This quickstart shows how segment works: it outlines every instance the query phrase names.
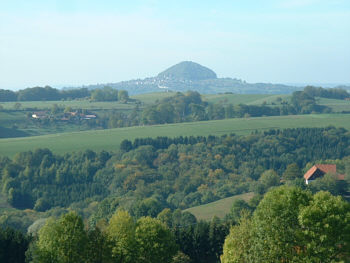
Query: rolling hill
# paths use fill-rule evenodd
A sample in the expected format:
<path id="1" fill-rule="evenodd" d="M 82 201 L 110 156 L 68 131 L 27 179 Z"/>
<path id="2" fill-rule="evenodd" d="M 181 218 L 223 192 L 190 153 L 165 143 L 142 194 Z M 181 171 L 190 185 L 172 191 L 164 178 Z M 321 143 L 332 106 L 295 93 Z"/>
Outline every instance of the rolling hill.
<path id="1" fill-rule="evenodd" d="M 212 70 L 197 63 L 190 61 L 183 61 L 163 71 L 156 76 L 143 79 L 139 79 L 114 83 L 109 83 L 93 85 L 88 86 L 89 89 L 102 88 L 100 87 L 109 86 L 113 88 L 127 90 L 130 95 L 142 94 L 146 93 L 164 91 L 164 90 L 181 91 L 181 92 L 191 90 L 200 92 L 202 94 L 210 94 L 230 92 L 241 94 L 287 94 L 302 88 L 280 84 L 262 83 L 248 83 L 245 81 L 235 78 L 217 78 L 216 73 Z"/>
<path id="2" fill-rule="evenodd" d="M 209 221 L 210 220 L 215 216 L 220 218 L 224 218 L 226 214 L 230 212 L 231 207 L 234 200 L 241 199 L 245 201 L 249 201 L 254 195 L 254 193 L 243 193 L 245 194 L 237 195 L 218 200 L 207 204 L 201 205 L 184 210 L 189 212 L 193 214 L 197 219 L 198 220 L 205 220 Z"/>
<path id="3" fill-rule="evenodd" d="M 251 118 L 241 118 L 207 121 L 161 125 L 132 127 L 101 130 L 96 130 L 77 132 L 71 132 L 29 137 L 0 139 L 0 156 L 8 156 L 12 157 L 19 152 L 32 150 L 38 148 L 48 148 L 56 153 L 64 153 L 89 149 L 97 151 L 103 150 L 110 151 L 117 150 L 124 139 L 134 140 L 135 138 L 165 136 L 171 137 L 184 136 L 196 136 L 221 135 L 233 133 L 240 134 L 249 134 L 257 130 L 261 131 L 270 129 L 285 128 L 312 127 L 325 127 L 330 125 L 350 129 L 350 114 L 311 114 L 309 115 L 295 115 Z"/>

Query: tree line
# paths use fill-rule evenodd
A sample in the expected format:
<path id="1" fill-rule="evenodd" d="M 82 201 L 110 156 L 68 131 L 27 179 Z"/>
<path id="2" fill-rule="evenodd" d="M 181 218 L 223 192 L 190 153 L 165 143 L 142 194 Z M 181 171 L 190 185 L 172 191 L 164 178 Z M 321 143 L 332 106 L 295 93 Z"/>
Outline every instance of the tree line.
<path id="1" fill-rule="evenodd" d="M 137 106 L 132 112 L 114 112 L 105 116 L 100 121 L 105 128 L 113 128 L 143 125 L 148 125 L 187 122 L 211 120 L 217 120 L 229 118 L 255 117 L 270 116 L 276 116 L 300 114 L 321 113 L 329 113 L 333 111 L 327 106 L 317 104 L 316 97 L 323 97 L 341 99 L 350 97 L 347 91 L 342 89 L 330 89 L 316 88 L 308 86 L 302 91 L 297 91 L 292 93 L 290 101 L 280 99 L 279 105 L 264 105 L 231 104 L 215 103 L 210 103 L 203 101 L 201 95 L 197 92 L 189 91 L 185 93 L 178 92 L 173 96 L 165 98 L 152 105 L 149 105 L 142 109 Z"/>
<path id="2" fill-rule="evenodd" d="M 315 163 L 332 159 L 340 173 L 350 173 L 349 156 L 350 135 L 345 129 L 329 128 L 315 128 L 272 130 L 245 136 L 230 135 L 222 136 L 139 139 L 131 143 L 133 148 L 117 150 L 113 152 L 100 152 L 88 151 L 57 155 L 45 148 L 17 154 L 12 160 L 4 157 L 0 158 L 2 192 L 12 206 L 19 209 L 33 209 L 38 212 L 53 212 L 60 208 L 73 208 L 80 211 L 94 222 L 101 218 L 110 216 L 117 207 L 125 209 L 134 217 L 150 216 L 154 217 L 165 208 L 182 209 L 215 201 L 226 197 L 249 192 L 264 194 L 269 188 L 283 184 L 296 185 L 313 191 L 328 190 L 335 194 L 345 195 L 349 188 L 348 183 L 341 184 L 331 175 L 323 177 L 310 186 L 306 186 L 303 180 L 303 172 Z M 24 213 L 18 216 L 14 213 L 0 218 L 0 225 L 13 225 L 19 228 L 26 228 L 31 224 Z M 92 207 L 88 206 L 92 202 L 97 204 Z"/>
<path id="3" fill-rule="evenodd" d="M 197 221 L 192 214 L 178 210 L 165 209 L 154 217 L 133 217 L 126 210 L 118 209 L 108 218 L 103 218 L 93 224 L 87 224 L 78 213 L 71 211 L 60 216 L 43 219 L 26 234 L 10 229 L 0 229 L 0 258 L 4 263 L 11 262 L 72 263 L 83 262 L 106 263 L 110 262 L 131 263 L 135 262 L 154 263 L 158 262 L 171 263 L 200 263 L 281 262 L 343 262 L 350 258 L 350 204 L 338 196 L 334 196 L 327 192 L 321 191 L 315 194 L 294 186 L 280 186 L 272 189 L 262 197 L 248 203 L 238 199 L 232 206 L 230 214 L 223 221 L 215 217 L 210 221 Z M 231 214 L 237 215 L 236 220 L 231 220 Z"/>
<path id="4" fill-rule="evenodd" d="M 54 101 L 63 100 L 86 99 L 90 99 L 96 101 L 117 101 L 119 100 L 125 102 L 129 99 L 128 92 L 125 90 L 119 90 L 113 89 L 109 87 L 104 87 L 99 89 L 89 90 L 88 88 L 70 89 L 62 90 L 53 88 L 49 86 L 39 87 L 28 88 L 17 91 L 15 91 L 0 89 L 0 102 L 19 101 Z"/>

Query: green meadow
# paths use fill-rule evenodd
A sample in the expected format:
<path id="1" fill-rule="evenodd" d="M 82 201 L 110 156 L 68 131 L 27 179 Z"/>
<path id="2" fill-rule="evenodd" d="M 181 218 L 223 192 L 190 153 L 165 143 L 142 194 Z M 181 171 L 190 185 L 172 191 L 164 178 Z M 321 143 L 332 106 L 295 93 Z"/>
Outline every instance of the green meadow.
<path id="1" fill-rule="evenodd" d="M 260 105 L 264 103 L 264 102 L 269 103 L 275 101 L 277 97 L 281 97 L 282 98 L 290 96 L 291 95 L 281 95 L 259 94 L 214 94 L 212 95 L 202 95 L 204 100 L 205 100 L 212 103 L 233 104 L 233 105 L 238 104 L 249 104 Z"/>
<path id="2" fill-rule="evenodd" d="M 270 104 L 277 101 L 275 100 L 279 97 L 286 99 L 290 97 L 290 95 L 282 95 L 260 94 L 224 94 L 202 94 L 202 100 L 212 103 L 233 104 L 249 104 L 260 105 L 264 103 Z M 131 98 L 138 100 L 146 104 L 152 104 L 159 100 L 169 97 L 173 96 L 177 93 L 173 92 L 157 92 L 153 93 L 150 93 L 131 96 Z"/>
<path id="3" fill-rule="evenodd" d="M 323 98 L 318 98 L 317 101 L 318 104 L 323 105 L 324 105 L 331 108 L 333 112 L 339 112 L 346 111 L 350 112 L 350 101 L 348 100 L 331 99 Z"/>
<path id="4" fill-rule="evenodd" d="M 198 220 L 204 220 L 208 221 L 210 220 L 215 216 L 219 217 L 220 218 L 224 218 L 226 214 L 230 212 L 231 207 L 234 200 L 241 199 L 245 201 L 249 201 L 254 195 L 254 193 L 244 193 L 246 194 L 237 195 L 206 204 L 194 207 L 184 210 L 189 212 L 193 214 L 197 219 Z"/>
<path id="5" fill-rule="evenodd" d="M 38 148 L 48 148 L 56 153 L 62 153 L 89 149 L 98 151 L 102 150 L 106 150 L 110 151 L 118 149 L 121 141 L 125 139 L 134 140 L 135 138 L 165 136 L 172 137 L 181 136 L 195 136 L 220 135 L 232 133 L 241 134 L 248 134 L 256 130 L 264 130 L 280 128 L 315 127 L 325 127 L 330 125 L 350 129 L 350 114 L 313 114 L 309 115 L 297 115 L 251 118 L 242 118 L 197 122 L 161 125 L 147 126 L 142 126 L 101 130 L 95 130 L 54 134 L 39 136 L 0 139 L 0 156 L 13 156 L 19 152 L 31 150 Z"/>
<path id="6" fill-rule="evenodd" d="M 145 104 L 152 104 L 159 100 L 176 95 L 176 92 L 152 92 L 154 93 L 149 93 L 136 95 L 130 96 L 133 100 L 134 99 L 138 100 Z"/>

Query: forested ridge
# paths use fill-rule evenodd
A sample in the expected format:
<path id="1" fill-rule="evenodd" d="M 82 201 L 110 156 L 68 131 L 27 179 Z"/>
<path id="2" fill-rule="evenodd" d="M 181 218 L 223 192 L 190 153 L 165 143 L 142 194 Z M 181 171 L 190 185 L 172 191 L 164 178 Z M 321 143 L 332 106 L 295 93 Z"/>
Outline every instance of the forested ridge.
<path id="1" fill-rule="evenodd" d="M 182 209 L 214 201 L 226 197 L 252 191 L 263 194 L 270 186 L 279 185 L 281 176 L 289 164 L 294 163 L 301 169 L 319 160 L 341 159 L 349 155 L 350 135 L 348 131 L 340 128 L 329 127 L 327 128 L 307 128 L 265 131 L 261 133 L 257 132 L 247 136 L 228 135 L 220 137 L 211 136 L 205 137 L 187 137 L 169 138 L 165 137 L 137 139 L 133 142 L 123 141 L 120 150 L 111 153 L 103 151 L 98 153 L 88 150 L 83 152 L 71 153 L 60 156 L 53 154 L 49 149 L 41 149 L 17 154 L 12 160 L 5 157 L 0 159 L 2 192 L 12 206 L 22 209 L 26 208 L 44 211 L 54 207 L 66 207 L 79 202 L 83 205 L 86 199 L 100 201 L 109 196 L 113 196 L 120 203 L 126 203 L 132 214 L 139 215 L 156 215 L 162 208 Z M 261 176 L 267 170 L 275 180 L 264 182 Z M 139 206 L 150 206 L 154 208 L 140 212 Z M 340 161 L 339 169 L 345 169 Z"/>
<path id="2" fill-rule="evenodd" d="M 316 163 L 335 163 L 339 173 L 350 174 L 350 133 L 342 128 L 327 127 L 323 128 L 307 128 L 265 131 L 243 136 L 232 134 L 223 136 L 160 138 L 141 138 L 134 141 L 122 141 L 121 149 L 114 152 L 100 152 L 88 151 L 57 155 L 46 149 L 20 153 L 12 159 L 2 157 L 0 161 L 2 193 L 13 207 L 27 210 L 8 211 L 0 217 L 1 227 L 10 226 L 29 233 L 32 237 L 0 231 L 0 242 L 13 246 L 13 250 L 27 251 L 26 258 L 35 262 L 135 262 L 163 262 L 219 262 L 221 254 L 224 262 L 245 262 L 247 255 L 256 256 L 250 262 L 258 262 L 256 258 L 266 257 L 269 262 L 268 255 L 258 239 L 251 239 L 255 232 L 250 233 L 247 228 L 253 231 L 260 229 L 255 218 L 262 218 L 264 205 L 271 202 L 259 203 L 265 193 L 274 188 L 283 185 L 289 189 L 300 189 L 278 192 L 281 200 L 294 200 L 282 194 L 296 193 L 308 200 L 301 205 L 308 207 L 314 204 L 313 198 L 319 202 L 334 202 L 341 207 L 333 213 L 344 213 L 342 224 L 347 227 L 350 219 L 348 203 L 334 199 L 331 195 L 312 194 L 326 189 L 333 194 L 346 196 L 349 190 L 347 181 L 338 182 L 331 174 L 316 180 L 312 185 L 306 186 L 302 177 L 304 171 Z M 230 213 L 223 219 L 214 218 L 211 222 L 198 221 L 192 214 L 180 210 L 245 192 L 254 192 L 255 196 L 248 203 L 239 199 L 233 203 Z M 314 237 L 305 232 L 300 232 L 304 239 L 289 248 L 293 263 L 303 256 L 318 258 L 317 247 L 313 247 Z M 277 227 L 303 230 L 312 215 L 304 214 L 309 210 L 305 208 L 291 219 L 300 218 L 301 222 Z M 246 233 L 244 244 L 232 234 L 227 237 L 224 250 L 224 241 L 232 226 L 231 233 Z M 270 244 L 281 250 L 274 257 L 282 259 L 289 256 L 279 244 Z M 333 257 L 340 258 L 347 254 L 341 249 Z M 329 252 L 322 251 L 323 255 L 331 255 L 335 247 L 330 244 Z M 345 249 L 348 244 L 341 234 L 340 244 Z M 230 251 L 232 246 L 242 254 L 233 255 Z M 306 251 L 295 250 L 295 246 L 305 247 Z M 291 212 L 287 210 L 279 216 L 287 216 Z M 72 242 L 66 244 L 67 234 Z M 14 237 L 22 241 L 13 243 Z M 276 209 L 282 209 L 277 202 Z M 73 210 L 78 213 L 66 213 Z M 346 234 L 347 228 L 341 229 Z M 57 258 L 67 258 L 62 261 Z"/>

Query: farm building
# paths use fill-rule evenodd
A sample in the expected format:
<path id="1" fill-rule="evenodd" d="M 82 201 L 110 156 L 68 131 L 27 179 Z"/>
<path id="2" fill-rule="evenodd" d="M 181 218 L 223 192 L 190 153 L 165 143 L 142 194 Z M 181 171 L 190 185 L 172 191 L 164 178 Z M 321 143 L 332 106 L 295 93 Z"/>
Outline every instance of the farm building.
<path id="1" fill-rule="evenodd" d="M 39 111 L 41 112 L 35 112 L 32 114 L 32 118 L 39 119 L 43 119 L 48 117 L 47 112 L 43 111 Z"/>
<path id="2" fill-rule="evenodd" d="M 336 165 L 334 164 L 316 164 L 307 171 L 304 175 L 305 183 L 308 184 L 314 180 L 323 176 L 328 173 L 334 174 L 336 175 L 338 180 L 345 180 L 345 175 L 337 173 Z"/>

